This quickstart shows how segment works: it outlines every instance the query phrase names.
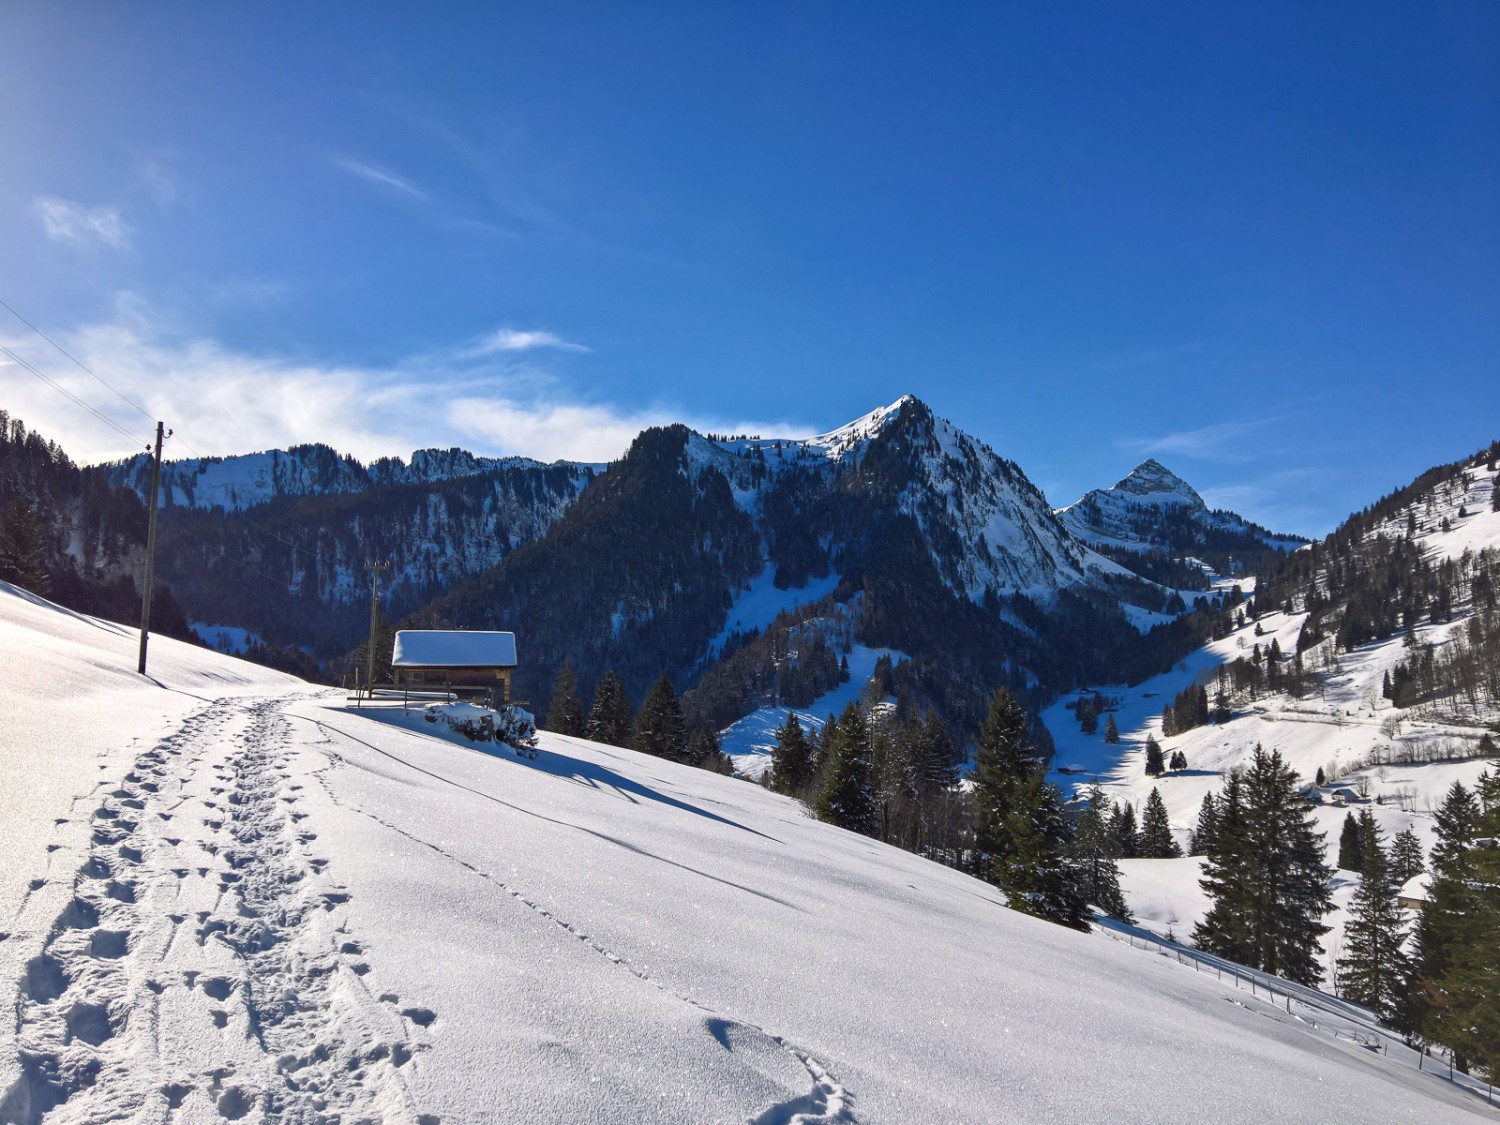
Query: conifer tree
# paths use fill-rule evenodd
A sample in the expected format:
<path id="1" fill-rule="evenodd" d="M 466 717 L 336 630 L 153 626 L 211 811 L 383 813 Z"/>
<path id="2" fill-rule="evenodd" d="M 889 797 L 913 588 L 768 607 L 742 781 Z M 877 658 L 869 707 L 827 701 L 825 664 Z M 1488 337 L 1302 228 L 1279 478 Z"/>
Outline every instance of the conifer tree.
<path id="1" fill-rule="evenodd" d="M 1425 1034 L 1455 1050 L 1455 1067 L 1485 1076 L 1491 1083 L 1500 1077 L 1500 847 L 1491 842 L 1500 837 L 1500 777 L 1486 771 L 1474 792 L 1455 782 L 1435 816 L 1437 835 L 1431 858 L 1432 884 L 1418 923 L 1413 1013 Z"/>
<path id="2" fill-rule="evenodd" d="M 1215 845 L 1206 860 L 1201 885 L 1213 901 L 1209 911 L 1195 929 L 1194 940 L 1198 947 L 1304 984 L 1316 985 L 1323 975 L 1318 960 L 1319 939 L 1329 928 L 1319 920 L 1332 908 L 1322 838 L 1296 789 L 1297 776 L 1276 751 L 1267 752 L 1258 746 L 1248 767 L 1233 774 L 1221 800 Z"/>
<path id="3" fill-rule="evenodd" d="M 1412 828 L 1408 827 L 1393 838 L 1390 853 L 1390 862 L 1391 874 L 1398 888 L 1425 870 L 1422 847 L 1420 841 Z"/>
<path id="4" fill-rule="evenodd" d="M 0 579 L 38 593 L 46 593 L 50 584 L 44 560 L 44 533 L 42 523 L 33 509 L 18 496 L 10 505 L 0 525 Z"/>
<path id="5" fill-rule="evenodd" d="M 1432 878 L 1427 902 L 1422 906 L 1415 930 L 1415 947 L 1408 991 L 1409 1017 L 1400 1030 L 1419 1033 L 1441 1043 L 1453 1046 L 1456 1035 L 1451 1019 L 1451 998 L 1444 987 L 1456 944 L 1461 940 L 1465 912 L 1469 909 L 1469 884 L 1473 879 L 1471 844 L 1479 821 L 1480 809 L 1475 795 L 1459 782 L 1454 782 L 1434 816 L 1435 840 L 1430 859 Z"/>
<path id="6" fill-rule="evenodd" d="M 1199 813 L 1195 828 L 1190 841 L 1190 855 L 1205 855 L 1213 848 L 1216 836 L 1218 820 L 1218 804 L 1212 791 L 1205 794 Z"/>
<path id="7" fill-rule="evenodd" d="M 1364 859 L 1364 844 L 1360 824 L 1351 810 L 1346 815 L 1341 832 L 1338 851 L 1337 865 L 1340 870 L 1357 871 L 1362 870 Z"/>
<path id="8" fill-rule="evenodd" d="M 682 709 L 670 679 L 664 674 L 658 678 L 644 702 L 637 717 L 632 747 L 637 751 L 680 762 L 687 761 L 687 739 Z"/>
<path id="9" fill-rule="evenodd" d="M 1112 802 L 1097 783 L 1090 788 L 1076 821 L 1073 837 L 1072 856 L 1080 871 L 1081 887 L 1085 900 L 1107 916 L 1131 924 L 1134 920 L 1119 884 L 1119 844 L 1111 825 Z"/>
<path id="10" fill-rule="evenodd" d="M 1013 791 L 1010 810 L 1004 822 L 1010 848 L 995 866 L 996 881 L 1007 896 L 1007 902 L 1013 909 L 1085 932 L 1089 930 L 1082 874 L 1070 856 L 1072 841 L 1057 788 L 1045 781 L 1044 771 L 1035 768 Z"/>
<path id="11" fill-rule="evenodd" d="M 1105 744 L 1118 744 L 1120 740 L 1120 736 L 1114 715 L 1111 713 L 1106 718 L 1104 738 Z"/>
<path id="12" fill-rule="evenodd" d="M 1156 777 L 1161 775 L 1164 771 L 1163 753 L 1159 744 L 1153 736 L 1148 735 L 1145 747 L 1145 773 L 1149 776 Z"/>
<path id="13" fill-rule="evenodd" d="M 1476 784 L 1480 811 L 1467 855 L 1472 876 L 1467 886 L 1467 906 L 1454 935 L 1450 964 L 1439 985 L 1451 1011 L 1446 1025 L 1451 1029 L 1450 1044 L 1469 1061 L 1471 1072 L 1481 1073 L 1492 1084 L 1500 1080 L 1500 841 L 1500 775 L 1487 771 Z"/>
<path id="14" fill-rule="evenodd" d="M 734 774 L 734 765 L 728 755 L 723 752 L 722 744 L 717 732 L 710 727 L 696 729 L 688 739 L 687 754 L 688 763 L 702 769 L 727 776 Z"/>
<path id="15" fill-rule="evenodd" d="M 925 790 L 938 791 L 953 789 L 959 782 L 959 756 L 947 729 L 934 707 L 929 706 L 917 735 L 917 755 L 919 782 Z"/>
<path id="16" fill-rule="evenodd" d="M 586 733 L 587 721 L 578 692 L 577 676 L 570 660 L 566 659 L 554 680 L 552 694 L 547 713 L 545 729 L 568 736 L 582 737 Z"/>
<path id="17" fill-rule="evenodd" d="M 1407 964 L 1402 948 L 1405 937 L 1397 895 L 1398 885 L 1394 882 L 1380 838 L 1380 828 L 1373 818 L 1362 827 L 1363 860 L 1359 885 L 1351 904 L 1343 951 L 1337 965 L 1341 995 L 1371 1009 L 1388 1020 L 1396 1016 L 1403 1001 Z"/>
<path id="18" fill-rule="evenodd" d="M 816 808 L 819 819 L 854 832 L 872 836 L 876 834 L 877 822 L 872 756 L 871 732 L 868 720 L 854 703 L 849 703 L 839 718 L 831 747 L 824 745 L 829 759 L 826 782 Z"/>
<path id="19" fill-rule="evenodd" d="M 1013 847 L 1006 825 L 1017 786 L 1033 771 L 1035 765 L 1028 739 L 1028 727 L 1025 713 L 1008 689 L 1001 687 L 992 696 L 985 722 L 981 730 L 972 777 L 975 809 L 974 873 L 987 881 L 994 881 L 997 865 L 1008 856 Z"/>
<path id="20" fill-rule="evenodd" d="M 813 779 L 814 761 L 813 749 L 795 712 L 789 712 L 785 721 L 774 733 L 777 741 L 772 753 L 773 784 L 777 791 L 795 796 L 804 792 Z"/>
<path id="21" fill-rule="evenodd" d="M 623 684 L 612 670 L 606 671 L 597 688 L 587 724 L 586 735 L 590 740 L 620 747 L 629 747 L 633 736 L 634 728 L 632 708 Z"/>
<path id="22" fill-rule="evenodd" d="M 1095 734 L 1098 728 L 1097 706 L 1091 701 L 1087 707 L 1080 705 L 1079 709 L 1080 727 L 1081 732 L 1085 734 Z"/>
<path id="23" fill-rule="evenodd" d="M 1120 858 L 1136 858 L 1142 855 L 1142 845 L 1134 807 L 1128 802 L 1123 802 L 1112 812 L 1111 829 L 1115 836 Z"/>
<path id="24" fill-rule="evenodd" d="M 1175 858 L 1181 856 L 1181 850 L 1173 835 L 1165 805 L 1158 788 L 1153 787 L 1143 810 L 1141 834 L 1141 854 L 1148 858 Z"/>

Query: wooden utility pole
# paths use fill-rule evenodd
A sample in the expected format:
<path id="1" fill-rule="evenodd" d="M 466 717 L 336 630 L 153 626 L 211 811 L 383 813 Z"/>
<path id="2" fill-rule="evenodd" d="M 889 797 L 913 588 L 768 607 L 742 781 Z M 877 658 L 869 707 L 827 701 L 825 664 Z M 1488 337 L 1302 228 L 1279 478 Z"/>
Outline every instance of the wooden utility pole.
<path id="1" fill-rule="evenodd" d="M 368 644 L 366 695 L 373 700 L 373 687 L 378 624 L 378 590 L 379 576 L 381 572 L 390 570 L 390 563 L 366 563 L 364 569 L 370 573 L 372 582 L 370 632 Z"/>
<path id="2" fill-rule="evenodd" d="M 154 557 L 158 509 L 158 501 L 164 434 L 163 422 L 157 421 L 148 505 L 149 513 L 139 647 L 138 672 L 142 675 L 146 674 L 148 642 L 154 580 Z"/>

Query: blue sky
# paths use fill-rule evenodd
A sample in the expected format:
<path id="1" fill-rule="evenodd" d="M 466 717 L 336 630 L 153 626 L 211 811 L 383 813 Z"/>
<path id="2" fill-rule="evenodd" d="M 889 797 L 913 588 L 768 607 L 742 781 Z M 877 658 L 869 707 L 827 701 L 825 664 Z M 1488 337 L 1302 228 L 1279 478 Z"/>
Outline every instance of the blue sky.
<path id="1" fill-rule="evenodd" d="M 826 430 L 909 391 L 1014 460 L 1060 505 L 1155 455 L 1217 502 L 1280 529 L 1317 533 L 1421 471 L 1500 436 L 1500 5 L 1493 3 L 1166 4 L 109 4 L 12 2 L 0 7 L 0 296 L 181 435 L 174 452 L 225 453 L 316 439 L 362 456 L 456 443 L 483 452 L 609 459 L 641 425 L 679 418 L 702 428 L 804 433 Z M 129 444 L 15 365 L 0 366 L 0 401 L 85 460 L 127 453 Z M 0 341 L 142 436 L 147 421 L 8 318 Z"/>

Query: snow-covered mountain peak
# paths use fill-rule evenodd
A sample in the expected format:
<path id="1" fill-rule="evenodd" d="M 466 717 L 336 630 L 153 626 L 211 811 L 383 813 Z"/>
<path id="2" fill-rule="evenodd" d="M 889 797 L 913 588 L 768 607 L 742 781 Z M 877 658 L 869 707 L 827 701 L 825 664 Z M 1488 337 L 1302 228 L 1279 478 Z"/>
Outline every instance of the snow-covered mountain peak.
<path id="1" fill-rule="evenodd" d="M 879 407 L 860 417 L 831 431 L 804 440 L 805 445 L 823 450 L 829 458 L 837 460 L 884 432 L 888 426 L 910 408 L 916 408 L 930 416 L 930 412 L 922 402 L 913 395 L 906 394 L 887 406 Z"/>
<path id="2" fill-rule="evenodd" d="M 1072 505 L 1056 510 L 1061 521 L 1076 537 L 1098 549 L 1195 554 L 1212 543 L 1239 550 L 1230 540 L 1239 540 L 1244 547 L 1292 550 L 1304 542 L 1300 537 L 1273 534 L 1230 511 L 1210 510 L 1200 494 L 1192 486 L 1154 458 L 1147 459 L 1109 489 L 1092 489 Z"/>
<path id="3" fill-rule="evenodd" d="M 1179 504 L 1197 508 L 1205 508 L 1206 504 L 1198 493 L 1188 483 L 1154 459 L 1146 459 L 1109 491 L 1128 495 L 1138 503 L 1169 504 Z"/>

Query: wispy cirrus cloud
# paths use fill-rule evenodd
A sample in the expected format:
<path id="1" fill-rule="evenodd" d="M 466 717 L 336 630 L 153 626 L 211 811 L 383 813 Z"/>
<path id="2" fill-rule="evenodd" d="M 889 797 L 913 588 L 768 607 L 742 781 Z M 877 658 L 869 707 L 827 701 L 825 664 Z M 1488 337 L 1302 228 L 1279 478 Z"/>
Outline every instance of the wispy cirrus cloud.
<path id="1" fill-rule="evenodd" d="M 1140 456 L 1176 456 L 1228 463 L 1245 463 L 1258 460 L 1266 456 L 1264 441 L 1267 429 L 1282 419 L 1278 417 L 1243 419 L 1169 432 L 1150 437 L 1120 439 L 1117 445 Z"/>
<path id="2" fill-rule="evenodd" d="M 573 352 L 586 353 L 591 351 L 589 347 L 568 341 L 549 331 L 537 330 L 518 330 L 510 328 L 501 328 L 477 338 L 464 348 L 460 354 L 464 358 L 475 358 L 544 349 L 553 349 Z"/>
<path id="3" fill-rule="evenodd" d="M 38 196 L 33 201 L 33 210 L 50 240 L 81 246 L 103 245 L 118 250 L 128 249 L 131 243 L 133 231 L 123 218 L 119 207 L 114 205 L 90 206 L 53 196 Z"/>
<path id="4" fill-rule="evenodd" d="M 354 177 L 383 188 L 393 189 L 399 193 L 426 202 L 431 200 L 428 193 L 409 180 L 375 163 L 345 156 L 334 156 L 329 158 L 335 167 Z"/>

